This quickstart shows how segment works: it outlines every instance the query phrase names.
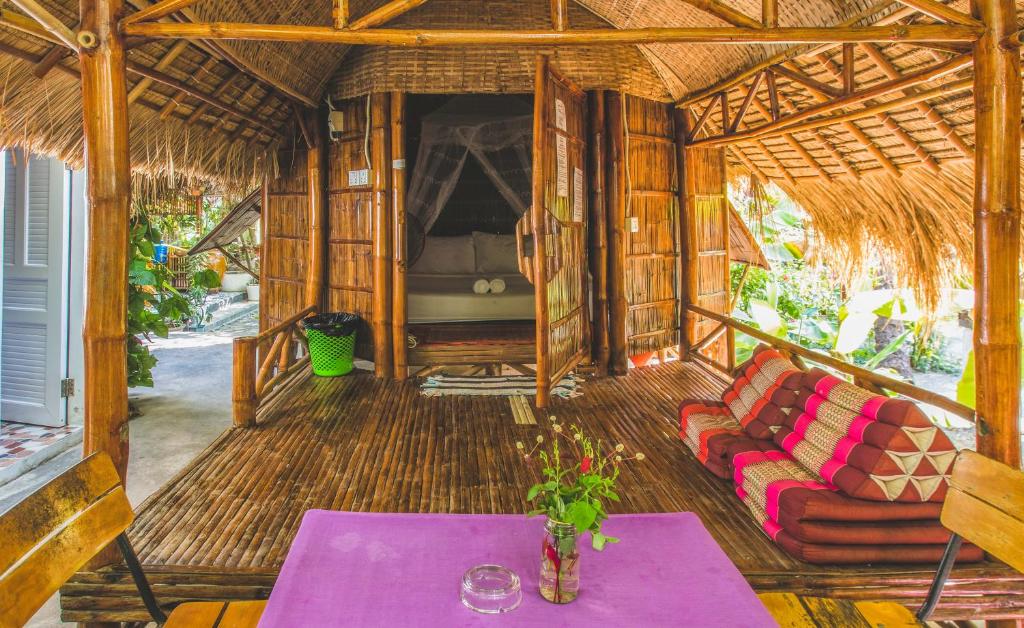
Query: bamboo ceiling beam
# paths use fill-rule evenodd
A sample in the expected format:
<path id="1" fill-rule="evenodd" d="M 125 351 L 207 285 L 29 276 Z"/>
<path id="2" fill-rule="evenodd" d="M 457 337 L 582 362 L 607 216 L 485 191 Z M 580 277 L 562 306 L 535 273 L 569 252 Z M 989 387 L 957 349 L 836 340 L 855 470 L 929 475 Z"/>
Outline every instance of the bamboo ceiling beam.
<path id="1" fill-rule="evenodd" d="M 918 11 L 928 16 L 944 22 L 969 26 L 980 26 L 983 24 L 969 15 L 965 14 L 935 0 L 900 0 L 901 3 Z"/>
<path id="2" fill-rule="evenodd" d="M 238 70 L 274 88 L 287 98 L 300 102 L 310 107 L 317 107 L 318 103 L 282 81 L 277 79 L 224 46 L 220 42 L 197 40 L 190 42 L 208 53 L 218 57 Z M 200 22 L 201 20 L 192 8 L 182 8 L 179 13 L 181 19 L 191 22 Z M 129 4 L 141 11 L 152 5 L 151 0 L 127 0 Z"/>
<path id="3" fill-rule="evenodd" d="M 693 142 L 699 133 L 710 118 L 716 105 L 722 97 L 720 96 L 717 98 L 712 100 L 707 106 L 696 122 L 693 126 L 688 135 L 687 143 Z"/>
<path id="4" fill-rule="evenodd" d="M 187 96 L 187 92 L 179 91 L 164 105 L 161 111 L 161 118 L 165 119 L 171 116 L 178 106 L 184 102 Z M 212 56 L 206 59 L 196 72 L 192 74 L 193 79 L 204 73 L 211 73 L 214 68 L 218 65 L 218 59 Z"/>
<path id="5" fill-rule="evenodd" d="M 853 94 L 856 90 L 856 61 L 854 44 L 844 44 L 842 48 L 842 62 L 841 73 L 842 93 L 846 95 Z"/>
<path id="6" fill-rule="evenodd" d="M 723 90 L 732 88 L 747 81 L 754 73 L 759 72 L 788 60 L 815 50 L 816 46 L 794 46 L 734 74 L 709 87 L 692 91 L 675 102 L 677 107 L 685 107 L 701 101 Z M 847 27 L 854 26 L 898 4 L 898 0 L 880 0 L 865 9 L 856 13 L 836 26 L 840 27 Z M 896 11 L 875 23 L 879 25 L 886 23 L 895 16 L 904 16 L 913 12 L 910 8 L 904 8 Z"/>
<path id="7" fill-rule="evenodd" d="M 837 162 L 840 168 L 848 175 L 856 179 L 860 179 L 860 173 L 840 151 L 834 146 L 832 142 L 821 133 L 819 129 L 812 129 L 807 131 L 829 154 L 832 159 Z M 795 104 L 789 96 L 784 93 L 780 95 L 784 107 L 791 112 L 795 112 L 798 110 Z"/>
<path id="8" fill-rule="evenodd" d="M 769 98 L 770 113 L 772 121 L 778 121 L 781 115 L 778 88 L 775 77 L 775 73 L 772 68 L 765 69 L 766 86 Z"/>
<path id="9" fill-rule="evenodd" d="M 164 73 L 134 62 L 127 62 L 127 70 L 166 85 L 230 114 L 234 115 L 248 122 L 265 130 L 273 137 L 280 137 L 278 131 L 261 120 L 231 104 L 223 102 L 209 94 L 193 87 Z"/>
<path id="10" fill-rule="evenodd" d="M 214 91 L 210 93 L 210 98 L 219 100 L 222 95 L 229 89 L 239 75 L 236 73 L 232 73 L 220 83 Z M 210 105 L 208 102 L 202 102 L 192 112 L 187 119 L 187 123 L 191 124 L 199 120 L 202 115 L 209 109 Z"/>
<path id="11" fill-rule="evenodd" d="M 33 68 L 33 75 L 40 79 L 44 78 L 58 63 L 70 54 L 70 50 L 66 46 L 55 44 L 43 55 Z"/>
<path id="12" fill-rule="evenodd" d="M 875 113 L 875 118 L 908 150 L 931 171 L 936 174 L 941 171 L 936 161 L 921 144 L 911 137 L 901 125 L 887 112 Z M 823 53 L 817 56 L 818 61 L 833 77 L 845 80 L 846 73 L 845 66 L 841 68 L 827 55 Z M 878 104 L 869 102 L 867 104 Z"/>
<path id="13" fill-rule="evenodd" d="M 841 109 L 881 97 L 903 89 L 933 80 L 967 67 L 971 62 L 971 55 L 961 55 L 945 62 L 907 75 L 899 79 L 884 82 L 847 96 L 818 104 L 791 115 L 750 130 L 730 136 L 721 136 L 697 140 L 693 144 L 714 145 L 726 144 L 734 141 L 762 136 L 820 115 L 829 114 Z"/>
<path id="14" fill-rule="evenodd" d="M 133 13 L 128 15 L 119 22 L 121 27 L 128 24 L 145 21 L 154 21 L 171 15 L 196 3 L 199 0 L 161 0 Z"/>
<path id="15" fill-rule="evenodd" d="M 834 115 L 784 127 L 757 136 L 757 138 L 764 138 L 776 136 L 783 132 L 794 133 L 852 121 L 874 116 L 877 113 L 906 107 L 916 103 L 935 98 L 944 97 L 972 89 L 972 79 L 963 79 L 911 95 L 851 112 Z M 744 140 L 749 138 L 740 138 Z"/>
<path id="16" fill-rule="evenodd" d="M 773 28 L 778 26 L 778 0 L 762 0 L 762 26 L 769 28 Z"/>
<path id="17" fill-rule="evenodd" d="M 48 32 L 60 42 L 73 50 L 77 50 L 78 46 L 77 38 L 74 32 L 47 9 L 35 0 L 9 0 L 16 6 L 42 26 L 44 30 Z"/>
<path id="18" fill-rule="evenodd" d="M 403 14 L 424 4 L 428 0 L 393 0 L 386 4 L 355 20 L 351 21 L 348 30 L 353 31 L 368 29 L 385 23 Z"/>
<path id="19" fill-rule="evenodd" d="M 916 25 L 900 26 L 767 28 L 713 27 L 662 27 L 627 29 L 599 29 L 559 31 L 543 30 L 459 30 L 359 29 L 337 30 L 329 26 L 310 26 L 213 22 L 209 23 L 146 23 L 127 24 L 124 28 L 126 34 L 154 38 L 179 38 L 221 40 L 248 40 L 412 47 L 453 46 L 582 46 L 622 44 L 697 43 L 720 44 L 756 44 L 872 42 L 920 42 L 937 41 L 974 42 L 980 34 L 977 28 L 957 25 Z"/>
<path id="20" fill-rule="evenodd" d="M 332 19 L 335 29 L 342 29 L 347 28 L 349 20 L 350 12 L 349 0 L 333 0 L 332 5 Z"/>
<path id="21" fill-rule="evenodd" d="M 552 28 L 557 31 L 564 31 L 568 29 L 568 0 L 550 0 Z"/>
<path id="22" fill-rule="evenodd" d="M 795 65 L 781 64 L 772 68 L 775 73 L 788 79 L 806 86 L 815 91 L 826 95 L 830 97 L 837 98 L 844 95 L 843 91 L 809 77 Z"/>
<path id="23" fill-rule="evenodd" d="M 186 39 L 175 43 L 161 58 L 154 66 L 155 69 L 161 71 L 165 70 L 188 48 L 189 43 Z M 128 98 L 129 105 L 139 99 L 152 84 L 152 79 L 144 77 L 129 90 Z"/>
<path id="24" fill-rule="evenodd" d="M 828 182 L 832 177 L 811 153 L 793 136 L 787 133 L 782 135 L 782 139 L 804 160 L 809 167 L 817 172 L 819 177 Z M 754 105 L 763 116 L 770 117 L 770 112 L 760 99 L 755 99 Z"/>
<path id="25" fill-rule="evenodd" d="M 925 102 L 918 102 L 914 106 L 936 130 L 948 141 L 966 158 L 974 160 L 975 155 L 974 151 L 959 135 L 939 112 Z M 899 76 L 899 72 L 878 46 L 865 43 L 860 46 L 877 68 L 888 78 L 892 79 Z M 904 95 L 916 94 L 918 90 L 914 88 L 904 89 Z"/>
<path id="26" fill-rule="evenodd" d="M 267 106 L 274 96 L 274 91 L 268 88 L 263 97 L 255 107 L 251 109 L 251 113 L 256 116 L 259 116 L 261 111 Z M 233 142 L 239 139 L 246 129 L 247 127 L 243 124 L 239 123 L 235 130 L 231 132 L 228 138 L 228 142 Z M 254 130 L 253 140 L 259 135 L 258 131 Z"/>
<path id="27" fill-rule="evenodd" d="M 28 34 L 51 43 L 68 48 L 67 44 L 45 29 L 37 22 L 31 18 L 8 10 L 0 9 L 0 25 Z"/>
<path id="28" fill-rule="evenodd" d="M 729 133 L 735 133 L 738 129 L 749 108 L 756 98 L 764 73 L 758 73 L 755 77 L 748 90 L 745 98 L 735 115 L 732 123 L 729 128 Z"/>
<path id="29" fill-rule="evenodd" d="M 762 23 L 750 17 L 745 14 L 730 7 L 717 0 L 682 0 L 687 4 L 699 9 L 704 12 L 714 16 L 731 25 L 747 28 L 758 28 L 762 27 Z"/>

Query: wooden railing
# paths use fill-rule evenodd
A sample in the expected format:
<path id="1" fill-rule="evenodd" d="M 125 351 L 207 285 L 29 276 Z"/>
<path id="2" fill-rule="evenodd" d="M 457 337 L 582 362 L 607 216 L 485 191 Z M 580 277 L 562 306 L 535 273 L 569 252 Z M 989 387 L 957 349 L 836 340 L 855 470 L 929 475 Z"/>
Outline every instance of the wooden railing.
<path id="1" fill-rule="evenodd" d="M 233 376 L 232 397 L 234 426 L 249 427 L 255 425 L 258 406 L 267 400 L 275 388 L 308 363 L 309 355 L 305 331 L 301 324 L 301 320 L 317 312 L 316 306 L 310 306 L 258 335 L 235 338 L 233 345 Z M 259 348 L 269 343 L 269 347 L 260 360 Z"/>
<path id="2" fill-rule="evenodd" d="M 899 380 L 853 365 L 835 357 L 808 349 L 790 341 L 776 337 L 727 316 L 693 305 L 687 305 L 689 311 L 720 323 L 703 339 L 691 345 L 688 356 L 731 375 L 731 369 L 700 353 L 700 349 L 707 346 L 726 329 L 732 329 L 752 337 L 778 349 L 785 354 L 800 368 L 806 368 L 804 360 L 823 365 L 851 376 L 855 384 L 877 393 L 888 390 L 911 399 L 935 406 L 972 422 L 976 421 L 975 410 L 952 399 Z"/>

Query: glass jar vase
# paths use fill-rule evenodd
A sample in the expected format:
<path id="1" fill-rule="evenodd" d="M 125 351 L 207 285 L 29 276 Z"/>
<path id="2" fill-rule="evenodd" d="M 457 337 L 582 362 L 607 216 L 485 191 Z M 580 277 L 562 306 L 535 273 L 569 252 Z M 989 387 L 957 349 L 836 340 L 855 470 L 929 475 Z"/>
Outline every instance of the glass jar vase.
<path id="1" fill-rule="evenodd" d="M 539 587 L 541 595 L 548 601 L 558 604 L 570 603 L 577 598 L 579 589 L 579 561 L 578 536 L 575 525 L 548 519 L 545 525 L 545 533 L 543 538 Z"/>

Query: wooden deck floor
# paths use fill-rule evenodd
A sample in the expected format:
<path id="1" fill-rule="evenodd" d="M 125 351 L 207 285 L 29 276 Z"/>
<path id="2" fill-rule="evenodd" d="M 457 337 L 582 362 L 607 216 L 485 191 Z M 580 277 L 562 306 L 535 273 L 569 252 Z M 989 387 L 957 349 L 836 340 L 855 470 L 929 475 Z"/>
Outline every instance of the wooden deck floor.
<path id="1" fill-rule="evenodd" d="M 229 430 L 141 507 L 130 535 L 162 604 L 187 599 L 266 598 L 305 510 L 313 508 L 360 511 L 485 513 L 521 513 L 526 477 L 514 452 L 514 441 L 531 439 L 538 427 L 515 425 L 508 399 L 492 397 L 422 397 L 415 383 L 382 382 L 364 374 L 334 379 L 307 378 L 264 408 L 257 428 Z M 611 512 L 694 511 L 755 588 L 868 599 L 898 599 L 915 606 L 930 582 L 933 567 L 823 568 L 800 563 L 779 551 L 749 518 L 728 484 L 703 471 L 678 438 L 674 410 L 682 397 L 715 397 L 723 384 L 697 364 L 679 362 L 634 371 L 627 377 L 585 381 L 582 398 L 555 401 L 551 411 L 565 421 L 578 423 L 607 442 L 622 442 L 648 456 L 620 480 L 622 500 Z M 983 608 L 988 616 L 1024 615 L 1024 578 L 999 565 L 985 564 L 958 569 L 949 583 L 940 616 L 964 618 Z M 145 620 L 145 612 L 123 567 L 80 573 L 62 590 L 65 621 Z"/>

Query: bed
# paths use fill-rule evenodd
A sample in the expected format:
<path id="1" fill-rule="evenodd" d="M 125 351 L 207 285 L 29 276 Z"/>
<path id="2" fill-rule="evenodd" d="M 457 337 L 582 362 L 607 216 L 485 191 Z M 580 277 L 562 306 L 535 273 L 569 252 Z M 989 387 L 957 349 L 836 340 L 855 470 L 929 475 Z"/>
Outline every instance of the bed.
<path id="1" fill-rule="evenodd" d="M 409 323 L 533 320 L 535 316 L 534 287 L 517 271 L 514 236 L 475 233 L 471 236 L 449 237 L 428 237 L 422 254 L 410 270 L 407 279 L 407 306 Z M 473 291 L 474 283 L 481 279 L 491 280 L 500 278 L 506 283 L 505 292 L 478 294 Z"/>

